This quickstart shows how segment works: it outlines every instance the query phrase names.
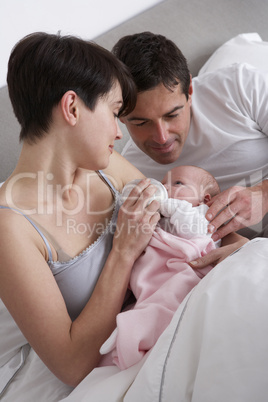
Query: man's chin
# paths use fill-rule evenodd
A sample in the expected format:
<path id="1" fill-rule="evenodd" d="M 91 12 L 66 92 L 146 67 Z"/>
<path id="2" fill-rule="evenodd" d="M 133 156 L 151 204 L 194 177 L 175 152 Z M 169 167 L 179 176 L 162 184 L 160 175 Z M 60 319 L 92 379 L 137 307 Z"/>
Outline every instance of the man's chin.
<path id="1" fill-rule="evenodd" d="M 143 151 L 152 159 L 157 163 L 165 165 L 170 164 L 176 161 L 179 157 L 181 153 L 181 147 L 176 147 L 176 149 L 173 149 L 172 152 L 159 152 L 150 148 Z"/>
<path id="2" fill-rule="evenodd" d="M 148 156 L 156 162 L 160 164 L 165 165 L 170 164 L 174 162 L 178 159 L 178 157 L 177 155 L 167 154 L 163 154 L 159 155 L 159 154 L 156 155 L 152 153 L 147 153 Z"/>
<path id="3" fill-rule="evenodd" d="M 182 149 L 182 148 L 178 142 L 179 141 L 174 141 L 169 147 L 157 149 L 157 148 L 150 147 L 146 147 L 143 151 L 144 152 L 152 159 L 157 163 L 165 165 L 170 164 L 176 161 L 179 157 L 181 153 Z"/>

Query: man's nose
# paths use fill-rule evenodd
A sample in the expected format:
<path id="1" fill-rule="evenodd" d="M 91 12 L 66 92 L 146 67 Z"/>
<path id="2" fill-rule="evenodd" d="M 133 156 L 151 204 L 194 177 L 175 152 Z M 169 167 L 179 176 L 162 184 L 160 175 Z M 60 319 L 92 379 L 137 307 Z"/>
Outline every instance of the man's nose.
<path id="1" fill-rule="evenodd" d="M 164 144 L 167 142 L 169 134 L 168 130 L 168 126 L 165 122 L 161 121 L 160 121 L 155 124 L 154 136 L 153 140 L 159 144 Z"/>

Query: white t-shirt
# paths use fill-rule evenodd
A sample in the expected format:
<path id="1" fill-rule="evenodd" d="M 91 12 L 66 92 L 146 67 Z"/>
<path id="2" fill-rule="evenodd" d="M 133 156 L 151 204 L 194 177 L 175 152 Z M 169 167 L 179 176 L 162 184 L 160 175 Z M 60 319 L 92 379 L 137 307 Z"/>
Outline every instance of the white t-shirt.
<path id="1" fill-rule="evenodd" d="M 121 154 L 132 163 L 147 176 L 161 181 L 167 172 L 175 166 L 184 165 L 197 165 L 207 170 L 217 179 L 222 191 L 234 185 L 251 186 L 261 181 L 263 177 L 268 176 L 268 72 L 260 72 L 247 64 L 235 64 L 193 79 L 192 114 L 189 133 L 181 155 L 175 163 L 165 165 L 159 164 L 141 151 L 132 140 L 128 141 Z"/>
<path id="2" fill-rule="evenodd" d="M 122 155 L 136 166 L 145 175 L 161 181 L 167 172 L 174 167 L 181 165 L 192 165 L 199 166 L 209 171 L 217 180 L 222 191 L 234 185 L 252 186 L 261 181 L 264 177 L 268 177 L 268 71 L 260 71 L 247 64 L 234 64 L 213 72 L 204 74 L 193 79 L 192 112 L 190 128 L 182 153 L 176 162 L 165 165 L 159 164 L 145 154 L 130 139 L 123 150 Z M 258 227 L 257 232 L 262 228 Z"/>

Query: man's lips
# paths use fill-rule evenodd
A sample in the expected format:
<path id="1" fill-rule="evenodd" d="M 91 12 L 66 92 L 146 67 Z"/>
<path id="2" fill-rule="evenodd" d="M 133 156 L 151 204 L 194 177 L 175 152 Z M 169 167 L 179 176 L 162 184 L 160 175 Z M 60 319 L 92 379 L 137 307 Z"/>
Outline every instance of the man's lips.
<path id="1" fill-rule="evenodd" d="M 170 142 L 172 143 L 161 145 L 150 145 L 150 147 L 154 152 L 161 153 L 168 153 L 172 151 L 174 147 L 175 143 L 175 141 Z"/>

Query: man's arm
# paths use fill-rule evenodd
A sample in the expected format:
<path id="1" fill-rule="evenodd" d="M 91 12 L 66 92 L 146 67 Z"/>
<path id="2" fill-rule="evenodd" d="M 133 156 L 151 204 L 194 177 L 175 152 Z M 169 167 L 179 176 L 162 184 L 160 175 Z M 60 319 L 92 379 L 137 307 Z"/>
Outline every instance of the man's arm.
<path id="1" fill-rule="evenodd" d="M 221 248 L 217 248 L 204 256 L 196 260 L 189 263 L 194 269 L 200 269 L 205 267 L 209 265 L 215 265 L 219 263 L 235 251 L 237 250 L 250 240 L 236 233 L 229 233 L 222 241 Z"/>

